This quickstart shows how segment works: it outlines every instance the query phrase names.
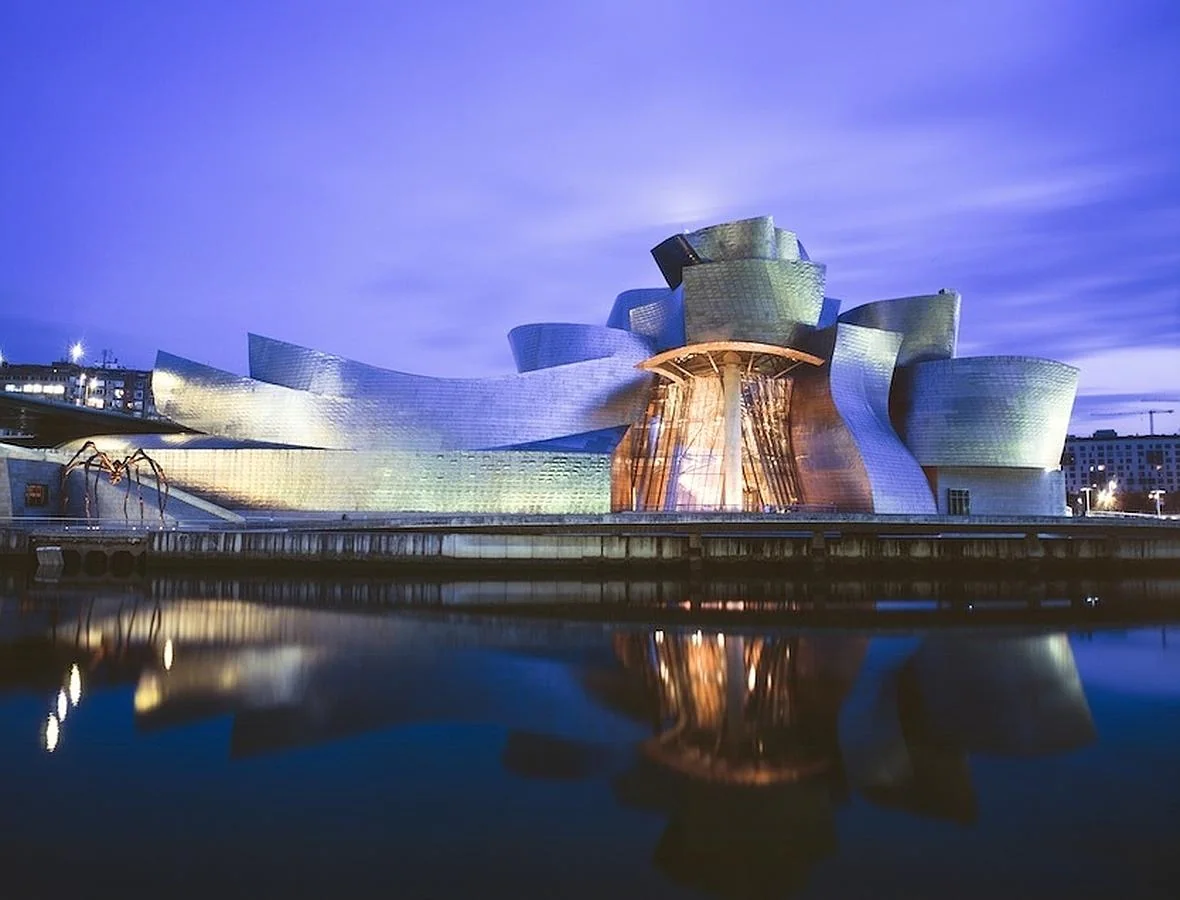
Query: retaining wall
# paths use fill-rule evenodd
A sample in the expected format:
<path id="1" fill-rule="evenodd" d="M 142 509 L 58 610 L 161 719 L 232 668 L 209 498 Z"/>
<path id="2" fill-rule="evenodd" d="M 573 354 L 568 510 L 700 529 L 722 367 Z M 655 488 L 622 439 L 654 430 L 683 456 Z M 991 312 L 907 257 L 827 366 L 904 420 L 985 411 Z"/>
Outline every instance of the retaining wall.
<path id="1" fill-rule="evenodd" d="M 1180 527 L 1078 526 L 1050 531 L 1031 525 L 979 526 L 940 531 L 937 523 L 857 522 L 796 522 L 788 532 L 781 522 L 697 522 L 627 523 L 604 519 L 580 524 L 424 525 L 376 528 L 328 526 L 163 530 L 124 534 L 111 530 L 55 531 L 47 526 L 33 531 L 0 528 L 0 554 L 32 559 L 38 547 L 57 545 L 85 553 L 131 551 L 150 568 L 334 564 L 338 565 L 527 567 L 584 565 L 598 567 L 767 565 L 787 568 L 1019 564 L 1071 566 L 1112 564 L 1173 566 L 1180 572 Z"/>

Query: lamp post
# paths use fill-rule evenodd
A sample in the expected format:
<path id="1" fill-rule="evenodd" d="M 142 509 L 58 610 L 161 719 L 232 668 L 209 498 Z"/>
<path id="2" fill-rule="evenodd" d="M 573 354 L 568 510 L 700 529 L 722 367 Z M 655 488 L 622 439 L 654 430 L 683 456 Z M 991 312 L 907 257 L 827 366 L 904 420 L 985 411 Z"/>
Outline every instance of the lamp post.
<path id="1" fill-rule="evenodd" d="M 1149 492 L 1148 497 L 1155 500 L 1156 513 L 1157 517 L 1162 517 L 1162 513 L 1161 509 L 1162 505 L 1162 498 L 1167 492 L 1161 489 L 1156 489 Z"/>
<path id="2" fill-rule="evenodd" d="M 1098 482 L 1103 476 L 1105 469 L 1105 464 L 1089 465 L 1090 478 L 1088 487 L 1082 488 L 1081 492 L 1085 494 L 1086 498 L 1086 516 L 1090 515 L 1092 508 L 1092 494 L 1099 491 Z"/>

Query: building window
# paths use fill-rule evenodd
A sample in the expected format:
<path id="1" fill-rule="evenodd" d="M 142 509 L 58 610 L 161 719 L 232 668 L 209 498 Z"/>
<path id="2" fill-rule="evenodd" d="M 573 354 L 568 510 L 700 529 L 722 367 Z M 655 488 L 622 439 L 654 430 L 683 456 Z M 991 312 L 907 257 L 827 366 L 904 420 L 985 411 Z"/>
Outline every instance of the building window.
<path id="1" fill-rule="evenodd" d="M 947 510 L 949 515 L 966 516 L 970 515 L 970 491 L 966 489 L 947 489 Z"/>
<path id="2" fill-rule="evenodd" d="M 42 507 L 46 505 L 48 501 L 48 485 L 39 483 L 28 483 L 25 487 L 25 507 Z"/>

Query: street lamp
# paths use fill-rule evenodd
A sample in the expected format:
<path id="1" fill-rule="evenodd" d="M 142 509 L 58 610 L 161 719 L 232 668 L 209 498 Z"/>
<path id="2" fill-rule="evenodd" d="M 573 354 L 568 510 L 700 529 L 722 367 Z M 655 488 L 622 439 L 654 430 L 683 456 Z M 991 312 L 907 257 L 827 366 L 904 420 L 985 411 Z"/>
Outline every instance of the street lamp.
<path id="1" fill-rule="evenodd" d="M 1101 505 L 1101 500 L 1102 494 L 1099 490 L 1098 485 L 1098 480 L 1102 478 L 1105 470 L 1105 464 L 1089 465 L 1090 478 L 1089 479 L 1089 486 L 1081 489 L 1081 493 L 1085 493 L 1086 501 L 1085 513 L 1088 515 L 1092 512 L 1092 494 L 1098 493 L 1099 497 L 1099 505 Z"/>
<path id="2" fill-rule="evenodd" d="M 1162 508 L 1162 498 L 1167 492 L 1161 489 L 1156 489 L 1149 492 L 1148 497 L 1155 500 L 1156 512 L 1157 517 L 1162 517 L 1161 506 Z"/>
<path id="3" fill-rule="evenodd" d="M 1097 504 L 1099 509 L 1106 510 L 1111 510 L 1116 508 L 1117 504 L 1117 491 L 1118 487 L 1116 479 L 1110 479 L 1104 488 L 1099 491 L 1097 497 Z"/>
<path id="4" fill-rule="evenodd" d="M 76 364 L 80 361 L 83 356 L 84 352 L 83 344 L 79 341 L 74 343 L 70 348 L 69 353 L 71 361 Z"/>

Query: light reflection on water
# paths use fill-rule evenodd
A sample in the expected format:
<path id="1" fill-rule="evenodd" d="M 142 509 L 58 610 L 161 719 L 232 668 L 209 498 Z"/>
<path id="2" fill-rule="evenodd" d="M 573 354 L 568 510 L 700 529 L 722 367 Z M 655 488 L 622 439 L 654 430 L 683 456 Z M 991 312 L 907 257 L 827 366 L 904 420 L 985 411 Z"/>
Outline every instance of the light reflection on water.
<path id="1" fill-rule="evenodd" d="M 836 892 L 942 896 L 1067 884 L 1075 896 L 1100 888 L 1135 896 L 1124 879 L 1145 890 L 1180 874 L 1163 850 L 1180 838 L 1180 819 L 1160 812 L 1161 798 L 1180 796 L 1173 749 L 1180 740 L 1180 665 L 1165 626 L 1127 630 L 1004 628 L 865 629 L 617 624 L 422 611 L 288 607 L 217 598 L 139 602 L 112 596 L 61 601 L 0 617 L 0 654 L 11 659 L 0 695 L 0 744 L 13 782 L 52 795 L 52 814 L 9 801 L 0 814 L 18 872 L 51 858 L 65 820 L 74 854 L 59 867 L 64 884 L 81 889 L 89 865 L 127 866 L 129 880 L 188 861 L 207 861 L 179 893 L 218 890 L 221 878 L 299 893 L 380 885 L 400 871 L 403 896 L 447 896 L 460 889 L 534 896 L 829 896 Z M 1123 856 L 1081 850 L 1077 835 L 1092 835 L 1090 797 L 1099 781 L 1122 786 L 1110 839 Z M 149 799 L 176 817 L 164 828 L 141 806 Z M 40 758 L 19 751 L 22 731 L 39 734 Z M 291 853 L 328 839 L 333 853 Z M 587 868 L 587 858 L 607 848 L 611 861 Z M 474 866 L 465 882 L 451 858 Z M 988 853 L 1010 860 L 1005 868 L 987 865 Z M 383 852 L 368 857 L 379 834 Z"/>

